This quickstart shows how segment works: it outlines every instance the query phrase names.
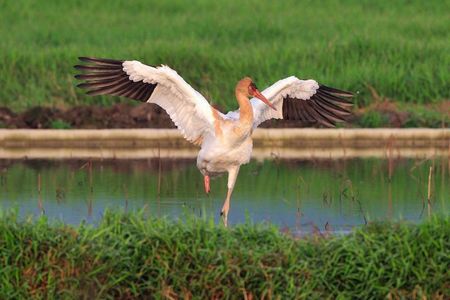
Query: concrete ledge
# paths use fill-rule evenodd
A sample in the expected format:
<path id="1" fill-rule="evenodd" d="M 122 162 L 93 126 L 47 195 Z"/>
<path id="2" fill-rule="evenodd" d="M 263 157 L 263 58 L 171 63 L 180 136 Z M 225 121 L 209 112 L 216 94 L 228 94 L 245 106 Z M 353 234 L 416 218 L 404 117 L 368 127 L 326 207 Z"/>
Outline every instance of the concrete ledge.
<path id="1" fill-rule="evenodd" d="M 0 134 L 0 146 L 43 146 L 47 145 L 51 147 L 74 145 L 79 145 L 83 147 L 96 146 L 129 147 L 175 145 L 187 147 L 192 147 L 190 143 L 186 142 L 177 129 L 116 129 L 94 130 L 43 130 L 1 129 Z M 360 143 L 364 141 L 368 144 L 378 144 L 382 142 L 390 142 L 400 145 L 404 144 L 423 143 L 429 147 L 432 143 L 448 148 L 450 141 L 450 129 L 434 129 L 422 128 L 400 129 L 295 129 L 256 129 L 253 135 L 255 145 L 277 146 L 288 145 L 297 145 L 301 146 L 309 142 L 319 142 L 332 145 L 339 145 L 343 143 Z"/>
<path id="2" fill-rule="evenodd" d="M 0 159 L 84 159 L 88 160 L 119 159 L 190 159 L 195 160 L 198 153 L 198 149 L 192 148 L 139 148 L 135 149 L 131 148 L 24 148 L 0 148 Z M 319 160 L 342 159 L 365 158 L 373 158 L 394 159 L 401 158 L 430 159 L 444 157 L 450 158 L 450 151 L 445 149 L 427 148 L 354 148 L 350 147 L 328 148 L 305 148 L 255 147 L 252 154 L 252 158 L 261 161 L 268 159 L 275 159 Z"/>
<path id="3" fill-rule="evenodd" d="M 317 159 L 371 157 L 450 157 L 450 129 L 256 129 L 253 135 L 254 141 L 254 158 L 259 159 L 271 158 L 292 159 Z M 71 158 L 96 158 L 100 159 L 121 158 L 119 159 L 164 157 L 179 158 L 195 158 L 199 148 L 185 141 L 177 129 L 112 129 L 110 130 L 0 130 L 0 158 L 7 159 L 38 158 L 60 159 Z"/>
<path id="4" fill-rule="evenodd" d="M 298 137 L 304 139 L 387 139 L 391 138 L 400 139 L 415 139 L 438 140 L 450 139 L 450 129 L 445 128 L 441 129 L 427 128 L 415 128 L 399 129 L 395 128 L 363 129 L 312 129 L 288 128 L 286 129 L 257 129 L 254 133 L 254 138 L 265 139 L 290 139 Z"/>
<path id="5" fill-rule="evenodd" d="M 95 130 L 53 130 L 49 129 L 39 130 L 17 129 L 19 130 L 0 130 L 0 147 L 63 147 L 123 147 L 133 147 L 164 146 L 177 146 L 190 147 L 190 145 L 181 135 L 178 130 L 174 129 L 117 129 Z"/>

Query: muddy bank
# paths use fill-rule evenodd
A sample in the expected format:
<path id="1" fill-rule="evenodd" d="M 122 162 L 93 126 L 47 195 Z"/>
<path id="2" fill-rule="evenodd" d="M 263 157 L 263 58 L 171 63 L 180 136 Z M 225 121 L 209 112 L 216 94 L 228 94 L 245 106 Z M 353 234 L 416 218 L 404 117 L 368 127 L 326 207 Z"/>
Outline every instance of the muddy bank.
<path id="1" fill-rule="evenodd" d="M 175 128 L 175 126 L 165 111 L 156 105 L 145 103 L 138 105 L 133 105 L 121 103 L 109 107 L 93 106 L 78 106 L 66 108 L 42 107 L 35 107 L 19 113 L 13 111 L 6 107 L 0 107 L 0 128 L 21 129 L 101 129 L 128 128 Z M 381 101 L 375 103 L 371 106 L 354 110 L 354 114 L 347 124 L 341 124 L 340 127 L 389 127 L 393 128 L 412 127 L 433 127 L 440 128 L 450 126 L 450 101 L 444 101 L 437 107 L 422 107 L 409 110 L 399 107 L 393 102 Z M 269 120 L 259 126 L 265 128 L 317 127 L 314 124 L 308 124 L 296 121 Z"/>
<path id="2" fill-rule="evenodd" d="M 121 103 L 110 107 L 90 106 L 77 106 L 64 109 L 45 107 L 36 107 L 20 113 L 16 113 L 5 107 L 0 107 L 0 123 L 3 128 L 18 128 L 41 129 L 48 129 L 52 128 L 59 129 L 69 128 L 90 129 L 117 128 L 175 128 L 173 123 L 163 109 L 153 104 L 143 104 L 136 106 Z"/>
<path id="3" fill-rule="evenodd" d="M 176 128 L 174 124 L 166 112 L 157 105 L 145 103 L 135 106 L 123 103 L 119 103 L 110 107 L 90 106 L 79 106 L 63 109 L 47 107 L 35 107 L 21 113 L 16 113 L 5 107 L 0 107 L 0 127 L 14 129 L 67 129 L 71 128 L 76 129 L 103 129 L 126 128 Z M 304 127 L 312 125 L 299 122 L 281 122 L 275 120 L 263 123 L 261 127 Z"/>

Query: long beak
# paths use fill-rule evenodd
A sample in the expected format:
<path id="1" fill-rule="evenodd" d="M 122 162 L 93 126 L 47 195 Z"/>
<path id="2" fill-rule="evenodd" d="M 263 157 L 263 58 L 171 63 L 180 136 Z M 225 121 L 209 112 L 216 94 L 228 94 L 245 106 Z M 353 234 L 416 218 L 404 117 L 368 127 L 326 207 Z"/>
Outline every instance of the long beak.
<path id="1" fill-rule="evenodd" d="M 254 96 L 259 99 L 263 102 L 270 107 L 275 110 L 278 110 L 272 105 L 274 104 L 270 103 L 268 99 L 263 95 L 262 94 L 258 89 L 255 89 L 254 92 Z"/>

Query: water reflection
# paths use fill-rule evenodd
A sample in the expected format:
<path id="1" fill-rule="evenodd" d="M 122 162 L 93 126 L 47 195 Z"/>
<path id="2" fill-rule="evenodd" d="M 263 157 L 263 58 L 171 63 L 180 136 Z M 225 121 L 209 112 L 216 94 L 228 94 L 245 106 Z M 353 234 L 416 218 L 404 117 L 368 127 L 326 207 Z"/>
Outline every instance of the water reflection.
<path id="1" fill-rule="evenodd" d="M 340 231 L 375 220 L 404 220 L 419 221 L 434 213 L 449 214 L 450 196 L 449 174 L 450 166 L 447 158 L 425 159 L 405 159 L 397 158 L 383 159 L 287 160 L 275 157 L 261 162 L 254 161 L 250 164 L 242 167 L 232 200 L 229 220 L 230 224 L 247 221 L 275 223 L 283 228 L 298 232 L 315 230 Z M 42 214 L 68 223 L 77 224 L 83 220 L 94 223 L 100 218 L 106 208 L 126 210 L 143 209 L 148 215 L 182 218 L 187 213 L 199 216 L 212 216 L 217 219 L 226 191 L 226 177 L 221 177 L 212 181 L 212 192 L 208 197 L 204 194 L 201 175 L 196 168 L 194 159 L 146 159 L 137 160 L 0 160 L 0 206 L 4 209 L 17 208 L 21 215 Z"/>

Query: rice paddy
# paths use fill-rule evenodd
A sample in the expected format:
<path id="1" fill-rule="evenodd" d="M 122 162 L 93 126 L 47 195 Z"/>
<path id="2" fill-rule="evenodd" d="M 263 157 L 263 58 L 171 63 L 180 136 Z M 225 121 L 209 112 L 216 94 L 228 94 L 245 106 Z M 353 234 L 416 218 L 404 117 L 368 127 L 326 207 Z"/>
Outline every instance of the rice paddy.
<path id="1" fill-rule="evenodd" d="M 18 161 L 4 159 L 0 160 L 0 299 L 384 299 L 450 299 L 450 267 L 449 166 L 448 155 L 438 156 L 436 151 L 423 158 L 406 159 L 396 155 L 391 142 L 385 146 L 386 159 L 300 159 L 285 161 L 271 152 L 271 157 L 243 167 L 233 200 L 229 229 L 221 225 L 218 215 L 226 190 L 226 177 L 212 183 L 213 191 L 208 197 L 204 195 L 200 173 L 186 155 L 183 160 L 161 159 L 159 147 L 157 160 L 148 158 L 122 162 L 88 159 L 66 162 L 52 160 L 70 149 L 48 147 L 55 155 L 49 160 L 28 159 L 28 149 L 3 144 L 2 154 L 25 155 L 26 159 Z M 105 112 L 96 105 L 120 112 L 138 108 L 133 101 L 115 97 L 87 97 L 76 85 L 74 65 L 79 55 L 121 59 L 136 59 L 151 65 L 168 64 L 215 105 L 224 110 L 235 109 L 234 85 L 243 76 L 252 76 L 261 90 L 278 80 L 291 75 L 304 79 L 313 78 L 326 85 L 355 92 L 355 115 L 349 127 L 448 127 L 450 123 L 450 56 L 449 1 L 337 1 L 229 1 L 183 0 L 161 1 L 44 1 L 0 1 L 0 128 L 80 128 L 79 119 L 96 112 L 83 128 L 98 128 L 97 118 L 105 124 Z M 119 126 L 115 118 L 108 123 Z M 425 147 L 410 141 L 413 147 Z M 124 125 L 132 121 L 122 118 Z M 127 104 L 109 107 L 120 102 Z"/>
<path id="2" fill-rule="evenodd" d="M 291 231 L 295 235 L 307 234 L 319 228 L 334 232 L 347 232 L 354 227 L 375 221 L 398 221 L 421 222 L 428 216 L 448 212 L 450 205 L 450 195 L 448 160 L 442 157 L 434 160 L 396 158 L 388 159 L 355 159 L 289 159 L 267 159 L 263 162 L 254 161 L 242 167 L 231 204 L 232 208 L 228 221 L 234 226 L 250 220 L 255 223 L 269 223 Z M 156 158 L 135 160 L 48 160 L 0 161 L 0 210 L 17 209 L 20 217 L 32 214 L 36 216 L 43 214 L 52 221 L 57 220 L 74 226 L 83 222 L 92 224 L 99 223 L 106 209 L 130 211 L 143 210 L 150 216 L 167 218 L 171 220 L 183 219 L 186 213 L 200 218 L 207 216 L 214 218 L 217 223 L 221 222 L 219 214 L 226 191 L 227 177 L 223 176 L 212 180 L 210 195 L 205 195 L 202 176 L 195 165 L 195 159 Z M 430 167 L 432 171 L 429 181 Z"/>
<path id="3" fill-rule="evenodd" d="M 127 59 L 137 59 L 152 65 L 167 64 L 174 68 L 190 83 L 213 102 L 226 109 L 235 108 L 233 88 L 238 79 L 250 74 L 261 88 L 290 75 L 296 75 L 301 78 L 314 78 L 325 84 L 360 93 L 355 100 L 359 106 L 369 105 L 374 99 L 373 90 L 378 97 L 387 97 L 407 104 L 404 109 L 411 108 L 411 104 L 435 104 L 450 98 L 448 86 L 450 57 L 448 22 L 448 2 L 444 1 L 376 1 L 342 1 L 328 0 L 323 2 L 297 1 L 276 2 L 270 1 L 145 1 L 122 2 L 118 1 L 61 2 L 55 1 L 43 2 L 29 0 L 25 1 L 1 1 L 0 6 L 0 87 L 0 104 L 18 111 L 38 105 L 62 107 L 83 104 L 109 105 L 120 100 L 112 97 L 85 97 L 75 86 L 73 66 L 81 55 Z M 366 123 L 382 127 L 383 120 L 370 115 Z"/>

